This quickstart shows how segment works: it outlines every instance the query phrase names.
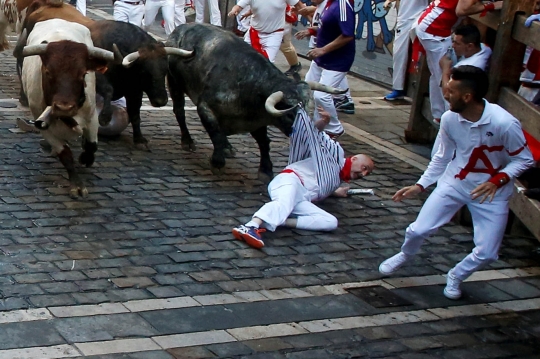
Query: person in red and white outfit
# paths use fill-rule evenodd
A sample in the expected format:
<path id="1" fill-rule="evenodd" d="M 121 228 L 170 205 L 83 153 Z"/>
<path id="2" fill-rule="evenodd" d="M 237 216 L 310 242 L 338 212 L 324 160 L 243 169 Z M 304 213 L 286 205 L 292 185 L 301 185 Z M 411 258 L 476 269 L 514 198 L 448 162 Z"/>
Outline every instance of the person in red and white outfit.
<path id="1" fill-rule="evenodd" d="M 294 12 L 292 7 L 289 4 L 286 8 L 285 23 L 284 33 L 280 50 L 285 57 L 290 67 L 285 73 L 287 76 L 291 76 L 296 73 L 300 71 L 302 67 L 300 62 L 299 62 L 297 53 L 295 48 L 292 42 L 292 32 L 293 24 L 298 21 L 298 14 Z"/>
<path id="2" fill-rule="evenodd" d="M 133 24 L 140 27 L 142 26 L 142 21 L 145 11 L 145 1 L 143 0 L 132 1 L 126 0 L 115 0 L 113 3 L 113 16 L 115 21 L 119 21 L 126 22 Z"/>
<path id="3" fill-rule="evenodd" d="M 320 120 L 313 122 L 304 109 L 300 108 L 297 113 L 290 140 L 289 164 L 283 171 L 272 180 L 268 186 L 268 191 L 271 201 L 262 206 L 246 224 L 233 228 L 232 232 L 236 239 L 244 241 L 252 247 L 260 249 L 265 246 L 260 233 L 266 230 L 275 231 L 278 226 L 308 230 L 331 231 L 337 228 L 338 224 L 336 217 L 320 208 L 313 203 L 324 199 L 332 194 L 338 197 L 347 197 L 348 186 L 340 186 L 342 180 L 346 182 L 364 177 L 370 174 L 375 166 L 369 156 L 361 154 L 345 158 L 343 150 L 338 142 L 332 140 L 322 129 L 330 121 L 330 115 L 320 109 Z"/>
<path id="4" fill-rule="evenodd" d="M 164 26 L 165 32 L 167 36 L 171 34 L 175 27 L 174 25 L 175 7 L 175 0 L 146 0 L 145 8 L 145 12 L 143 20 L 142 28 L 147 31 L 154 21 L 159 10 L 161 9 L 162 16 L 164 20 Z"/>
<path id="5" fill-rule="evenodd" d="M 432 158 L 425 172 L 417 183 L 397 191 L 392 199 L 397 202 L 413 197 L 437 181 L 437 187 L 429 197 L 420 211 L 416 220 L 406 229 L 405 240 L 399 253 L 381 263 L 379 270 L 382 275 L 390 275 L 416 255 L 425 239 L 443 225 L 449 222 L 455 213 L 465 204 L 472 214 L 475 249 L 447 273 L 447 283 L 443 294 L 450 299 L 459 299 L 462 295 L 460 284 L 474 272 L 485 267 L 497 259 L 499 250 L 505 230 L 509 208 L 509 199 L 513 193 L 513 183 L 515 178 L 535 164 L 524 137 L 520 122 L 500 106 L 487 102 L 484 98 L 488 89 L 488 77 L 484 71 L 474 66 L 464 65 L 453 69 L 445 96 L 450 104 L 450 111 L 443 113 L 439 135 L 441 144 L 437 152 Z"/>
<path id="6" fill-rule="evenodd" d="M 239 0 L 237 4 L 232 8 L 228 15 L 230 17 L 238 15 L 242 9 L 249 5 L 252 13 L 251 20 L 251 27 L 243 39 L 259 52 L 273 63 L 281 46 L 285 27 L 285 16 L 287 4 L 298 10 L 306 6 L 300 0 Z"/>
<path id="7" fill-rule="evenodd" d="M 441 59 L 452 45 L 451 36 L 453 29 L 459 22 L 459 17 L 471 15 L 499 9 L 502 7 L 502 1 L 488 2 L 483 3 L 479 0 L 434 0 L 421 15 L 416 26 L 414 28 L 415 33 L 426 54 L 426 58 L 429 69 L 431 73 L 429 88 L 431 106 L 431 110 L 434 122 L 438 125 L 445 108 L 443 95 L 441 87 L 442 71 L 439 64 Z"/>

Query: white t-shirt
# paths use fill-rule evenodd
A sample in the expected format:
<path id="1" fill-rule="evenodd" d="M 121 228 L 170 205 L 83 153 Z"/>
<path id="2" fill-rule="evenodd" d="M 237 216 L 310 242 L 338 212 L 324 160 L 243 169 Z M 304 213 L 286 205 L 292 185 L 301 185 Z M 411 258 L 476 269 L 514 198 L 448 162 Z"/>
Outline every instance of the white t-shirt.
<path id="1" fill-rule="evenodd" d="M 309 158 L 304 160 L 293 163 L 287 166 L 286 168 L 294 171 L 296 175 L 300 178 L 301 182 L 308 192 L 309 198 L 305 200 L 312 201 L 316 200 L 320 195 L 320 190 L 319 185 L 317 181 L 317 177 L 316 170 L 314 167 L 314 162 Z"/>
<path id="2" fill-rule="evenodd" d="M 489 47 L 484 44 L 481 44 L 481 50 L 477 53 L 469 57 L 470 58 L 461 57 L 458 61 L 454 67 L 457 67 L 465 65 L 469 65 L 477 67 L 485 71 L 487 70 L 492 51 Z"/>
<path id="3" fill-rule="evenodd" d="M 252 27 L 259 32 L 264 33 L 272 33 L 280 29 L 284 29 L 285 25 L 285 11 L 287 5 L 293 6 L 297 4 L 299 0 L 239 0 L 237 4 L 243 8 L 249 5 L 251 8 L 253 14 L 251 18 L 251 27 Z"/>
<path id="4" fill-rule="evenodd" d="M 313 15 L 311 26 L 314 27 L 319 27 L 320 17 L 325 7 L 327 2 L 327 0 L 325 0 L 319 4 L 316 8 L 315 12 Z M 311 48 L 315 48 L 316 46 L 316 36 L 311 36 L 309 42 L 308 47 Z"/>
<path id="5" fill-rule="evenodd" d="M 443 181 L 464 194 L 470 194 L 473 189 L 490 179 L 494 173 L 505 172 L 510 178 L 510 182 L 499 189 L 494 197 L 494 201 L 508 200 L 513 193 L 513 180 L 528 168 L 534 165 L 533 159 L 524 137 L 520 122 L 500 106 L 488 102 L 484 100 L 485 108 L 480 120 L 474 123 L 467 120 L 457 113 L 450 111 L 445 112 L 441 118 L 441 125 L 438 136 L 440 143 L 438 150 L 432 158 L 425 172 L 417 183 L 426 188 L 437 181 Z"/>

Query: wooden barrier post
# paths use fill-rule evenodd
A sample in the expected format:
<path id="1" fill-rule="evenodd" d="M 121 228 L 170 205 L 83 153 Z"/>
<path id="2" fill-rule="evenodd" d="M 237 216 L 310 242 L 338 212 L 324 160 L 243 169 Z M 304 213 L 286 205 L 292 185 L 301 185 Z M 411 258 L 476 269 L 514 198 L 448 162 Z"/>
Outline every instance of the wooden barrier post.
<path id="1" fill-rule="evenodd" d="M 519 42 L 514 40 L 512 36 L 516 14 L 521 12 L 530 15 L 534 9 L 536 0 L 505 0 L 502 8 L 494 47 L 491 59 L 491 65 L 489 70 L 490 88 L 486 97 L 491 102 L 496 103 L 499 97 L 501 87 L 507 86 L 515 90 L 519 87 L 519 80 L 522 69 L 522 63 L 526 46 Z"/>

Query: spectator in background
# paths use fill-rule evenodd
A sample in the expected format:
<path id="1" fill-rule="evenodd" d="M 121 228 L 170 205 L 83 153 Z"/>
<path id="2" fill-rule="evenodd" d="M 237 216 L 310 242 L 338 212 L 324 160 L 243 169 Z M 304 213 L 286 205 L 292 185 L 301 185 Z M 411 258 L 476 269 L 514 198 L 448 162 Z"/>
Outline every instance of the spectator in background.
<path id="1" fill-rule="evenodd" d="M 246 7 L 250 5 L 252 14 L 250 28 L 244 39 L 248 43 L 271 62 L 274 62 L 282 42 L 285 23 L 285 12 L 287 4 L 298 10 L 306 6 L 301 1 L 297 0 L 240 0 L 231 10 L 228 14 L 229 17 L 236 16 Z"/>
<path id="2" fill-rule="evenodd" d="M 339 87 L 353 63 L 355 55 L 355 44 L 354 40 L 355 28 L 355 15 L 350 0 L 328 0 L 322 12 L 319 25 L 297 33 L 296 37 L 301 39 L 311 35 L 317 35 L 316 47 L 308 51 L 307 55 L 312 61 L 309 70 L 304 80 L 317 82 L 334 87 Z M 315 90 L 314 94 L 315 106 L 322 107 L 324 111 L 330 114 L 330 121 L 325 130 L 331 138 L 336 139 L 344 133 L 344 129 L 338 118 L 332 95 Z M 315 122 L 319 120 L 319 112 L 315 112 L 314 117 Z"/>
<path id="3" fill-rule="evenodd" d="M 143 0 L 138 0 L 136 1 L 132 0 L 128 1 L 122 0 L 114 0 L 113 5 L 113 16 L 115 21 L 119 21 L 126 22 L 133 24 L 140 27 L 142 26 L 142 21 L 145 11 L 145 4 Z"/>
<path id="4" fill-rule="evenodd" d="M 409 59 L 410 38 L 409 34 L 414 23 L 418 18 L 419 14 L 427 8 L 428 0 L 404 0 L 399 3 L 395 36 L 393 44 L 393 51 L 392 55 L 393 59 L 393 77 L 392 92 L 383 98 L 388 101 L 400 100 L 404 98 L 406 94 L 405 87 L 405 81 L 406 71 L 408 67 Z M 384 7 L 390 9 L 391 3 L 397 0 L 386 0 Z"/>
<path id="5" fill-rule="evenodd" d="M 250 7 L 249 5 L 244 8 L 239 13 L 236 17 L 237 23 L 237 27 L 233 31 L 237 36 L 244 37 L 246 33 L 249 29 L 251 24 L 251 16 Z"/>
<path id="6" fill-rule="evenodd" d="M 431 110 L 434 124 L 439 125 L 441 117 L 445 109 L 445 105 L 442 90 L 440 86 L 442 79 L 442 71 L 439 63 L 441 59 L 447 52 L 451 45 L 451 35 L 453 28 L 458 22 L 460 16 L 466 16 L 498 9 L 502 8 L 502 1 L 488 2 L 484 3 L 477 0 L 439 0 L 432 1 L 425 11 L 421 14 L 417 24 L 414 29 L 417 38 L 425 51 L 427 64 L 431 74 L 429 86 L 429 94 L 431 105 Z"/>
<path id="7" fill-rule="evenodd" d="M 167 36 L 171 34 L 174 29 L 175 4 L 175 0 L 146 0 L 145 8 L 145 12 L 143 22 L 143 29 L 147 31 L 154 21 L 158 11 L 161 9 L 162 16 L 164 21 L 164 26 L 165 32 Z"/>
<path id="8" fill-rule="evenodd" d="M 334 106 L 338 112 L 343 112 L 349 114 L 354 114 L 355 112 L 354 102 L 351 96 L 350 89 L 346 75 L 337 88 L 343 89 L 347 89 L 346 93 L 342 95 L 333 95 Z M 327 0 L 312 0 L 311 2 L 312 6 L 306 7 L 300 11 L 300 15 L 304 16 L 309 20 L 311 31 L 315 31 L 319 25 L 321 15 L 327 3 Z M 308 30 L 304 30 L 298 33 L 296 37 L 299 39 L 309 37 L 309 41 L 308 48 L 312 49 L 316 48 L 316 36 L 310 34 L 309 27 Z"/>
<path id="9" fill-rule="evenodd" d="M 285 73 L 287 76 L 291 76 L 296 73 L 300 71 L 302 67 L 297 55 L 296 50 L 291 42 L 292 38 L 292 30 L 293 24 L 298 21 L 298 16 L 290 5 L 287 5 L 285 15 L 285 24 L 282 42 L 280 49 L 287 61 L 290 67 Z"/>
<path id="10" fill-rule="evenodd" d="M 520 77 L 521 85 L 517 93 L 521 96 L 536 105 L 540 105 L 540 51 L 528 47 L 523 61 L 524 69 Z M 525 25 L 526 27 L 530 27 L 533 21 L 540 21 L 540 14 L 533 14 L 526 20 Z"/>
<path id="11" fill-rule="evenodd" d="M 182 24 L 185 24 L 186 22 L 185 12 L 186 0 L 175 0 L 174 11 L 174 26 L 176 27 Z"/>
<path id="12" fill-rule="evenodd" d="M 219 7 L 218 0 L 194 0 L 196 14 L 195 23 L 204 23 L 204 17 L 206 4 L 207 2 L 209 6 L 210 16 L 210 24 L 221 27 L 222 26 L 221 19 L 221 13 Z"/>

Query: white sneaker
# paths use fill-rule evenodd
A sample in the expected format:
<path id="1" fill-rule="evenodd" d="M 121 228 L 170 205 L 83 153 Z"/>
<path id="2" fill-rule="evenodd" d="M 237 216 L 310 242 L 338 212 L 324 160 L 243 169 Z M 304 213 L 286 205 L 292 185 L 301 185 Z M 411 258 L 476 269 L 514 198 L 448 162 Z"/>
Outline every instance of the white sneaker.
<path id="1" fill-rule="evenodd" d="M 409 256 L 402 252 L 400 252 L 393 256 L 382 262 L 379 268 L 379 272 L 384 275 L 388 275 L 392 274 L 404 264 L 410 260 L 411 260 L 413 256 Z"/>
<path id="2" fill-rule="evenodd" d="M 462 281 L 457 278 L 453 275 L 452 271 L 449 271 L 449 272 L 447 276 L 447 284 L 443 292 L 444 296 L 448 298 L 449 299 L 455 300 L 459 299 L 462 295 L 461 288 L 460 290 L 460 285 Z"/>

